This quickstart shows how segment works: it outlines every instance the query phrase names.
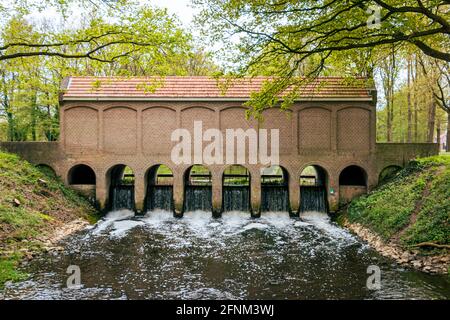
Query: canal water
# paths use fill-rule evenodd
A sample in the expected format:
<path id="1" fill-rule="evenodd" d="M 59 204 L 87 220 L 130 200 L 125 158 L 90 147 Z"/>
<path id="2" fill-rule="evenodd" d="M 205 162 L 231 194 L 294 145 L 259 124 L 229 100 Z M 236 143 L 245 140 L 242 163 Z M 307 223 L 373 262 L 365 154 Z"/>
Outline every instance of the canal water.
<path id="1" fill-rule="evenodd" d="M 248 213 L 228 212 L 218 219 L 211 218 L 211 213 L 197 211 L 188 213 L 181 219 L 176 219 L 168 211 L 154 211 L 141 218 L 134 217 L 131 211 L 123 210 L 109 213 L 106 218 L 95 225 L 65 240 L 62 244 L 64 251 L 43 257 L 33 261 L 24 269 L 32 275 L 30 279 L 21 283 L 9 284 L 0 294 L 0 299 L 250 299 L 419 299 L 450 298 L 450 284 L 448 276 L 433 276 L 403 268 L 392 261 L 382 257 L 356 237 L 330 220 L 326 213 L 304 212 L 299 220 L 290 218 L 287 213 L 265 213 L 259 218 L 251 218 Z M 377 265 L 381 271 L 381 289 L 369 290 L 366 285 L 368 275 L 367 270 L 370 265 Z M 81 287 L 67 288 L 67 268 L 71 265 L 79 266 L 81 273 Z"/>

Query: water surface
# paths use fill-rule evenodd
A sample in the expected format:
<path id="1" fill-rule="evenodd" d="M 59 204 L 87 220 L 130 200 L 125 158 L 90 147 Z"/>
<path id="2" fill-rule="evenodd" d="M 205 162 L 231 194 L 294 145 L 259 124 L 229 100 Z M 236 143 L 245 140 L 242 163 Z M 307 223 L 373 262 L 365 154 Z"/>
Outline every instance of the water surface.
<path id="1" fill-rule="evenodd" d="M 4 299 L 277 299 L 448 299 L 450 295 L 450 284 L 448 276 L 433 276 L 403 268 L 380 256 L 355 236 L 333 223 L 326 214 L 314 212 L 303 213 L 300 219 L 290 219 L 287 213 L 263 213 L 261 218 L 253 219 L 248 213 L 236 212 L 224 213 L 221 219 L 213 219 L 210 213 L 198 211 L 188 213 L 181 219 L 173 218 L 171 213 L 164 211 L 149 212 L 145 217 L 137 218 L 129 211 L 123 210 L 111 213 L 97 224 L 65 240 L 62 244 L 65 249 L 62 253 L 41 258 L 32 262 L 25 270 L 32 275 L 29 281 L 8 285 L 0 295 Z M 368 265 L 378 265 L 381 269 L 381 290 L 369 291 L 366 286 Z M 69 275 L 65 273 L 69 265 L 78 265 L 81 271 L 81 288 L 69 289 L 65 285 Z"/>

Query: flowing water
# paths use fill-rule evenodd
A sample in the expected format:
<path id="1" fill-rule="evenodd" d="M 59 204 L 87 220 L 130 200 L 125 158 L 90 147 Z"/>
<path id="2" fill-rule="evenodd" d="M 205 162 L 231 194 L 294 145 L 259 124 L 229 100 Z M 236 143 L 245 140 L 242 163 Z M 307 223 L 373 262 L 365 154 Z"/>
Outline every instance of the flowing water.
<path id="1" fill-rule="evenodd" d="M 119 185 L 121 186 L 117 186 L 113 187 L 111 192 L 112 194 L 112 210 L 116 210 L 125 209 L 133 210 L 134 208 L 134 186 L 128 185 Z"/>
<path id="2" fill-rule="evenodd" d="M 212 186 L 185 186 L 185 196 L 184 211 L 188 212 L 197 210 L 210 211 L 212 210 Z"/>
<path id="3" fill-rule="evenodd" d="M 147 193 L 148 195 L 146 201 L 146 207 L 148 211 L 158 210 L 163 210 L 172 211 L 174 210 L 173 195 L 173 187 L 169 185 L 167 186 L 150 186 Z"/>
<path id="4" fill-rule="evenodd" d="M 302 186 L 300 190 L 301 195 L 300 200 L 301 198 L 300 205 L 300 212 L 306 212 L 311 211 L 324 212 L 322 213 L 328 212 L 326 194 L 326 188 L 319 186 Z"/>
<path id="5" fill-rule="evenodd" d="M 450 284 L 448 276 L 433 276 L 403 268 L 380 256 L 357 238 L 331 221 L 325 213 L 306 212 L 298 219 L 289 218 L 287 213 L 263 213 L 260 218 L 251 218 L 248 213 L 236 212 L 223 213 L 222 218 L 212 218 L 210 212 L 195 211 L 187 213 L 180 219 L 174 218 L 171 212 L 154 210 L 143 217 L 135 217 L 131 211 L 123 210 L 110 213 L 95 225 L 67 239 L 62 243 L 64 251 L 33 260 L 25 269 L 32 275 L 29 280 L 14 284 L 8 284 L 0 295 L 4 299 L 209 299 L 345 299 L 450 298 Z M 374 291 L 367 289 L 367 267 L 375 264 L 381 268 L 381 289 Z M 65 286 L 69 276 L 66 272 L 69 265 L 78 265 L 81 271 L 81 286 L 69 289 Z"/>
<path id="6" fill-rule="evenodd" d="M 289 191 L 287 186 L 269 185 L 263 186 L 261 188 L 261 212 L 288 212 L 290 207 L 289 200 Z"/>
<path id="7" fill-rule="evenodd" d="M 237 211 L 250 212 L 250 188 L 247 186 L 223 186 L 223 208 L 224 212 Z"/>

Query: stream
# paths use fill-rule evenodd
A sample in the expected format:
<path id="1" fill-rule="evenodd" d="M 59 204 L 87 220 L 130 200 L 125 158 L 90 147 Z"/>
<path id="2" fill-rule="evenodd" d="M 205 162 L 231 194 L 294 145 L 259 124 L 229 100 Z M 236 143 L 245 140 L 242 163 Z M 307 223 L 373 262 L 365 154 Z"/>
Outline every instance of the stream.
<path id="1" fill-rule="evenodd" d="M 332 221 L 326 213 L 304 212 L 300 218 L 290 218 L 286 212 L 266 212 L 259 218 L 251 218 L 248 212 L 226 212 L 219 218 L 212 218 L 210 212 L 198 211 L 185 213 L 183 218 L 176 218 L 168 211 L 153 211 L 142 217 L 135 217 L 132 211 L 120 210 L 110 213 L 96 224 L 64 240 L 61 244 L 65 250 L 45 255 L 30 262 L 24 269 L 32 276 L 27 280 L 19 283 L 9 284 L 0 293 L 0 299 L 446 299 L 450 298 L 450 282 L 448 276 L 431 275 L 407 269 L 380 255 L 358 238 Z M 369 290 L 366 285 L 368 275 L 367 270 L 370 265 L 377 265 L 381 271 L 381 289 Z M 71 265 L 79 266 L 81 274 L 81 285 L 75 288 L 67 288 L 67 268 Z"/>

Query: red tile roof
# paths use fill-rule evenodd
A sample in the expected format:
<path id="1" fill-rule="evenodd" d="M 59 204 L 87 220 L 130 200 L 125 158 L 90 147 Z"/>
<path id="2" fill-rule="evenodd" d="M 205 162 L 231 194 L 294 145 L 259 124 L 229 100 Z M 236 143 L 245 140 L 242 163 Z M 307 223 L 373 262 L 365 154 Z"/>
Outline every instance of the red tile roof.
<path id="1" fill-rule="evenodd" d="M 264 81 L 270 79 L 265 77 L 243 78 L 233 80 L 225 91 L 219 83 L 225 84 L 225 80 L 202 76 L 185 77 L 181 76 L 168 76 L 163 78 L 155 77 L 136 77 L 132 78 L 116 77 L 72 77 L 65 79 L 62 88 L 62 100 L 183 100 L 247 100 L 252 92 L 257 92 L 261 87 Z M 364 81 L 350 84 L 341 77 L 323 77 L 303 86 L 300 91 L 300 99 L 319 100 L 372 100 L 371 91 L 375 89 L 366 86 Z"/>

